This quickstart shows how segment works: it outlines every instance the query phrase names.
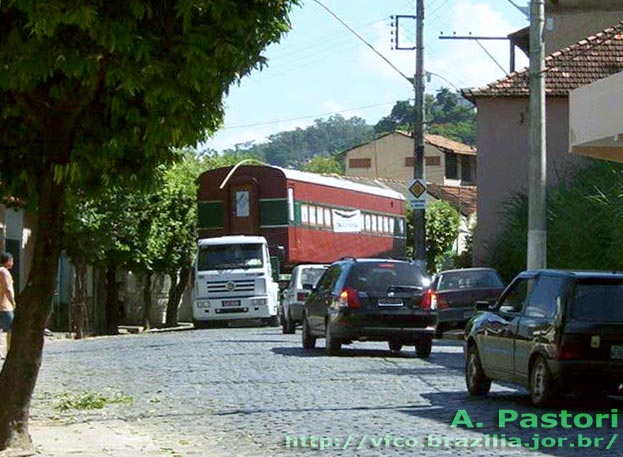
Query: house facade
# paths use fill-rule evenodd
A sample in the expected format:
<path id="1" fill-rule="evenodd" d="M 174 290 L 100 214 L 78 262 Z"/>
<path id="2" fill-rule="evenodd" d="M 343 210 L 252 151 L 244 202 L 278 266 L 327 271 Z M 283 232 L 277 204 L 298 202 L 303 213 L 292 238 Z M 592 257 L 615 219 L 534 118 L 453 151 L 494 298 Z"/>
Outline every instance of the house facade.
<path id="1" fill-rule="evenodd" d="M 26 280 L 30 271 L 34 250 L 34 227 L 35 223 L 32 214 L 28 213 L 22 209 L 14 209 L 0 204 L 0 252 L 7 252 L 11 253 L 14 259 L 14 266 L 11 272 L 13 276 L 16 294 L 22 291 L 26 283 Z"/>
<path id="2" fill-rule="evenodd" d="M 345 160 L 345 176 L 371 178 L 394 178 L 400 180 L 407 181 L 413 178 L 414 156 L 414 144 L 412 136 L 406 133 L 397 131 L 383 135 L 368 143 L 353 148 L 344 152 Z M 436 135 L 425 135 L 424 169 L 424 176 L 427 181 L 438 185 L 470 185 L 475 184 L 477 175 L 476 148 Z"/>
<path id="3" fill-rule="evenodd" d="M 463 90 L 463 95 L 477 106 L 478 189 L 478 222 L 474 238 L 474 264 L 487 265 L 491 249 L 498 240 L 504 225 L 504 204 L 516 193 L 527 192 L 528 183 L 529 131 L 529 77 L 527 69 L 512 74 L 506 78 L 478 89 Z M 547 162 L 547 183 L 551 186 L 563 180 L 576 168 L 589 165 L 591 159 L 569 154 L 570 145 L 569 110 L 569 95 L 570 91 L 623 70 L 623 22 L 553 53 L 546 58 Z"/>

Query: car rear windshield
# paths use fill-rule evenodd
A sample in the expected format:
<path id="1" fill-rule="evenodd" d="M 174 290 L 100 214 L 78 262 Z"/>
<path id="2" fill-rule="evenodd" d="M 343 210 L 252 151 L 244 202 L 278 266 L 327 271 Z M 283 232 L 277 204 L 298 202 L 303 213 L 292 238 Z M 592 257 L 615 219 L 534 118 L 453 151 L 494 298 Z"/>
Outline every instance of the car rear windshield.
<path id="1" fill-rule="evenodd" d="M 317 267 L 312 268 L 306 268 L 301 271 L 300 284 L 301 286 L 305 284 L 310 284 L 313 286 L 315 286 L 319 279 L 326 270 L 328 268 Z"/>
<path id="2" fill-rule="evenodd" d="M 577 283 L 571 296 L 571 316 L 575 319 L 585 321 L 614 322 L 623 322 L 623 282 L 619 281 L 584 281 Z"/>
<path id="3" fill-rule="evenodd" d="M 485 288 L 502 288 L 503 284 L 497 273 L 494 271 L 462 271 L 458 272 L 453 272 L 443 273 L 440 279 L 437 291 L 462 289 Z"/>
<path id="4" fill-rule="evenodd" d="M 365 292 L 385 292 L 390 286 L 425 287 L 425 277 L 420 269 L 415 265 L 407 263 L 391 262 L 364 262 L 354 265 L 347 279 L 346 286 Z"/>

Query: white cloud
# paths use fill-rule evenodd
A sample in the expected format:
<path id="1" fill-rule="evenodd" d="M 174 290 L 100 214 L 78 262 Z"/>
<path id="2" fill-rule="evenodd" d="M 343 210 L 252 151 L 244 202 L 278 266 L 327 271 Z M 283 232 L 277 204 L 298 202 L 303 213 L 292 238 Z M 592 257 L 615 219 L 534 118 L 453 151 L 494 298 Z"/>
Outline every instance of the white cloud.
<path id="1" fill-rule="evenodd" d="M 493 10 L 488 4 L 465 0 L 455 0 L 447 6 L 453 14 L 444 14 L 444 20 L 438 15 L 433 15 L 425 26 L 426 33 L 425 54 L 425 70 L 439 74 L 460 88 L 484 85 L 506 76 L 504 72 L 509 72 L 509 41 L 480 41 L 496 59 L 504 71 L 489 57 L 475 41 L 451 40 L 438 40 L 438 29 L 444 30 L 446 34 L 495 36 L 504 37 L 516 30 L 499 12 Z M 408 76 L 414 73 L 415 52 L 391 50 L 389 40 L 389 23 L 377 28 L 374 46 L 397 67 Z M 366 48 L 360 51 L 362 64 L 366 70 L 374 72 L 385 78 L 402 78 L 397 72 Z M 428 86 L 428 93 L 442 86 L 448 86 L 447 82 L 434 76 Z M 527 60 L 521 51 L 517 50 L 517 68 L 524 66 Z M 400 38 L 403 42 L 409 43 L 409 36 Z"/>

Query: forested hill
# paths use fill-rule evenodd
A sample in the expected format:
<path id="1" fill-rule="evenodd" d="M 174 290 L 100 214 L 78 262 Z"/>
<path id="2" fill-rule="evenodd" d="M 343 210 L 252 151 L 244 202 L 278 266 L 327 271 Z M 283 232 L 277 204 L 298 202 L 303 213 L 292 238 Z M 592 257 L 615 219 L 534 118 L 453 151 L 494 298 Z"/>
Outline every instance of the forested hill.
<path id="1" fill-rule="evenodd" d="M 230 155 L 251 156 L 273 165 L 298 168 L 315 156 L 331 156 L 351 147 L 368 142 L 374 138 L 374 128 L 363 119 L 358 117 L 347 119 L 338 114 L 325 119 L 317 119 L 312 126 L 282 132 L 269 136 L 266 142 L 259 144 L 241 144 L 232 149 L 225 150 L 223 154 Z"/>
<path id="2" fill-rule="evenodd" d="M 408 101 L 398 101 L 389 114 L 381 119 L 376 125 L 369 125 L 364 119 L 357 117 L 345 118 L 338 114 L 322 119 L 315 120 L 314 124 L 304 129 L 300 128 L 282 132 L 269 136 L 266 142 L 260 144 L 250 143 L 239 144 L 222 152 L 225 157 L 242 158 L 252 157 L 270 164 L 285 167 L 291 167 L 319 172 L 339 172 L 344 169 L 337 155 L 343 151 L 368 142 L 385 133 L 397 130 L 409 131 L 413 123 L 413 105 Z M 475 143 L 475 109 L 458 94 L 443 87 L 436 95 L 426 95 L 425 105 L 426 125 L 427 133 L 436 134 L 471 145 Z"/>

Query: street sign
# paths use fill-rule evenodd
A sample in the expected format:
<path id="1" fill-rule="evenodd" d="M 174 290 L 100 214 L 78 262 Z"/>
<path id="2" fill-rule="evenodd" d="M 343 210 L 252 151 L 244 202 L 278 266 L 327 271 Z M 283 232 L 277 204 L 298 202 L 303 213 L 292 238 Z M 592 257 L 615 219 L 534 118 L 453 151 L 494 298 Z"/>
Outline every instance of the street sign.
<path id="1" fill-rule="evenodd" d="M 414 179 L 409 182 L 408 190 L 409 188 L 409 193 L 408 198 L 411 209 L 424 209 L 426 204 L 427 192 L 426 182 L 421 179 Z"/>

